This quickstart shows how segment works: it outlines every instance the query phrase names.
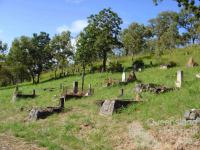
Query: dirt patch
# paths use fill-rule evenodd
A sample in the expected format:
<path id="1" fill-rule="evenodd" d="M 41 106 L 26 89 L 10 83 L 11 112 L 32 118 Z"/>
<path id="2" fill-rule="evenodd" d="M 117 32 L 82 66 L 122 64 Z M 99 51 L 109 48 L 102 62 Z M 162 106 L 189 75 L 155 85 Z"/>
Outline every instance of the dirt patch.
<path id="1" fill-rule="evenodd" d="M 30 143 L 25 142 L 21 139 L 19 139 L 10 135 L 0 134 L 0 150 L 47 150 L 47 148 L 39 148 L 37 145 Z"/>
<path id="2" fill-rule="evenodd" d="M 174 125 L 172 126 L 168 126 L 156 127 L 152 129 L 151 130 L 152 135 L 161 143 L 163 144 L 164 143 L 170 146 L 172 150 L 199 150 L 200 146 L 200 140 L 194 138 L 194 136 L 200 129 L 198 126 L 193 126 L 189 127 Z"/>
<path id="3" fill-rule="evenodd" d="M 195 134 L 196 134 L 200 131 L 200 127 L 196 125 L 195 125 L 188 127 L 179 125 L 163 126 L 154 126 L 150 128 L 152 129 L 147 130 L 143 128 L 141 124 L 138 122 L 133 122 L 129 127 L 129 136 L 132 138 L 135 145 L 135 149 L 138 149 L 147 150 L 145 149 L 152 150 L 199 150 L 200 144 L 200 140 L 194 138 Z"/>

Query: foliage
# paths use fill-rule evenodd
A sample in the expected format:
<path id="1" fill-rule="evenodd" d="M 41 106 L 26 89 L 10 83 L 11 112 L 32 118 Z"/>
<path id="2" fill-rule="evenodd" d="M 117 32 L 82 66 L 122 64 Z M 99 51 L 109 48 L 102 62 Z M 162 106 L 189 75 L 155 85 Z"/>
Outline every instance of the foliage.
<path id="1" fill-rule="evenodd" d="M 200 22 L 199 18 L 198 18 L 193 14 L 191 10 L 182 9 L 180 13 L 179 14 L 179 21 L 180 27 L 184 28 L 187 31 L 184 33 L 184 37 L 186 38 L 185 44 L 186 43 L 190 42 L 190 39 L 194 45 L 195 41 L 198 42 L 200 40 L 200 36 L 198 31 L 199 25 L 200 27 Z"/>
<path id="2" fill-rule="evenodd" d="M 179 37 L 178 25 L 179 17 L 177 13 L 176 12 L 166 11 L 165 12 L 161 12 L 156 18 L 152 19 L 149 20 L 149 26 L 151 29 L 154 36 L 154 39 L 156 39 L 156 49 L 157 49 L 159 53 L 166 49 L 172 49 L 179 45 L 180 35 Z"/>
<path id="3" fill-rule="evenodd" d="M 143 25 L 141 25 L 137 23 L 133 23 L 127 28 L 129 29 L 125 29 L 122 34 L 122 40 L 124 48 L 126 52 L 126 55 L 131 54 L 135 54 L 144 50 L 147 48 L 147 39 L 151 37 L 151 32 L 148 28 Z"/>
<path id="4" fill-rule="evenodd" d="M 182 5 L 185 9 L 190 10 L 195 14 L 195 16 L 199 18 L 200 16 L 200 6 L 197 1 L 196 3 L 195 0 L 176 0 L 178 4 L 179 7 L 182 7 Z M 164 1 L 162 0 L 153 0 L 156 5 L 158 4 L 158 2 Z"/>
<path id="5" fill-rule="evenodd" d="M 95 49 L 97 51 L 99 58 L 103 59 L 103 71 L 107 70 L 106 69 L 106 66 L 107 56 L 110 51 L 111 53 L 113 49 L 121 47 L 121 42 L 119 41 L 119 37 L 121 29 L 120 25 L 122 24 L 122 19 L 114 12 L 109 8 L 108 9 L 104 9 L 97 14 L 95 15 L 91 15 L 88 19 L 89 26 L 85 29 L 92 34 L 94 37 L 95 41 L 92 41 L 91 44 L 94 50 Z"/>
<path id="6" fill-rule="evenodd" d="M 59 69 L 57 68 L 61 68 L 62 72 L 62 74 L 64 73 L 64 69 L 72 58 L 73 56 L 73 48 L 71 44 L 71 36 L 69 31 L 65 32 L 65 31 L 60 34 L 54 36 L 50 42 L 50 47 L 53 59 L 53 63 L 55 67 L 55 78 L 56 76 L 56 71 Z"/>

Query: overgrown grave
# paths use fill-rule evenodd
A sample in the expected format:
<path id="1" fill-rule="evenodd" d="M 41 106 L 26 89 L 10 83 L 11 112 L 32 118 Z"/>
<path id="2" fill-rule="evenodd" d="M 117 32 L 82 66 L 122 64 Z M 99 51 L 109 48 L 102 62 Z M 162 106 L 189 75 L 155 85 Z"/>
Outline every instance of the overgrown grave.
<path id="1" fill-rule="evenodd" d="M 160 65 L 160 69 L 168 69 L 176 66 L 176 63 L 172 61 L 169 62 L 164 64 L 162 64 Z"/>
<path id="2" fill-rule="evenodd" d="M 108 87 L 118 85 L 125 85 L 129 83 L 131 83 L 138 80 L 137 79 L 137 78 L 134 72 L 133 71 L 129 73 L 128 77 L 127 79 L 126 73 L 127 72 L 123 71 L 121 80 L 118 80 L 110 78 L 110 77 L 104 81 L 104 87 Z"/>
<path id="3" fill-rule="evenodd" d="M 193 123 L 200 124 L 200 109 L 192 109 L 190 110 L 185 112 L 184 114 L 184 118 L 185 120 L 190 122 Z"/>
<path id="4" fill-rule="evenodd" d="M 94 92 L 94 88 L 93 90 L 90 83 L 89 86 L 89 87 L 87 91 L 81 90 L 80 92 L 78 85 L 78 81 L 74 81 L 73 84 L 73 88 L 72 90 L 66 87 L 62 86 L 62 92 L 61 96 L 65 98 L 65 100 L 70 100 L 68 99 L 74 98 L 78 99 L 84 97 L 91 96 Z"/>
<path id="5" fill-rule="evenodd" d="M 99 107 L 100 105 L 100 110 L 99 114 L 105 116 L 109 116 L 113 114 L 113 112 L 119 112 L 122 108 L 126 108 L 131 105 L 134 104 L 136 104 L 143 101 L 139 101 L 131 99 L 127 99 L 119 98 L 122 97 L 124 94 L 124 89 L 121 89 L 120 92 L 122 93 L 119 95 L 121 96 L 115 99 L 101 100 L 96 101 L 96 103 Z"/>
<path id="6" fill-rule="evenodd" d="M 176 88 L 171 88 L 161 85 L 151 83 L 147 84 L 145 84 L 139 83 L 141 84 L 137 84 L 135 87 L 135 92 L 138 93 L 145 92 L 147 91 L 152 92 L 156 94 L 158 94 L 168 92 L 173 90 Z"/>
<path id="7" fill-rule="evenodd" d="M 19 89 L 18 84 L 15 89 L 13 95 L 12 100 L 14 103 L 17 99 L 18 98 L 25 98 L 23 99 L 30 98 L 35 98 L 36 96 L 35 88 L 34 90 L 33 88 L 32 94 L 25 94 L 21 92 L 23 91 L 19 91 Z"/>
<path id="8" fill-rule="evenodd" d="M 33 120 L 44 119 L 49 116 L 55 113 L 59 113 L 63 111 L 64 109 L 65 98 L 63 97 L 60 98 L 60 102 L 59 106 L 52 107 L 40 108 L 33 108 L 30 112 L 28 118 L 29 120 Z"/>

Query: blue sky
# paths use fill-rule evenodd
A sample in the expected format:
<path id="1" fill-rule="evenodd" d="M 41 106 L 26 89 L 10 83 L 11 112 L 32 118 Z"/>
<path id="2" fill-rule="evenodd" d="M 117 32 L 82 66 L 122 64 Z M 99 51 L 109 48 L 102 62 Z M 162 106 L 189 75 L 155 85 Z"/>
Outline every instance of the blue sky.
<path id="1" fill-rule="evenodd" d="M 10 45 L 13 39 L 22 35 L 30 36 L 34 33 L 38 33 L 42 31 L 48 32 L 51 36 L 64 30 L 70 30 L 75 37 L 87 24 L 87 17 L 93 14 L 97 13 L 104 8 L 110 7 L 113 11 L 117 12 L 124 22 L 122 26 L 124 28 L 128 26 L 132 22 L 137 22 L 147 24 L 148 20 L 155 17 L 159 12 L 168 10 L 179 11 L 180 8 L 177 7 L 177 3 L 172 0 L 166 0 L 157 6 L 153 4 L 152 0 L 0 0 L 0 39 L 6 42 Z"/>

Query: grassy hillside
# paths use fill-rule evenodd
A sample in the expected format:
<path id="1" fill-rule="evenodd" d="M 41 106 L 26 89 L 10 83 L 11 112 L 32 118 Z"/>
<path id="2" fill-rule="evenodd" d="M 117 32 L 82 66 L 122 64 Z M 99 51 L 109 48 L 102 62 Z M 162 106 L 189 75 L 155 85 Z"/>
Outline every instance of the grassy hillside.
<path id="1" fill-rule="evenodd" d="M 136 83 L 131 83 L 125 86 L 117 86 L 105 88 L 102 84 L 106 78 L 111 77 L 114 79 L 121 79 L 121 73 L 98 73 L 86 75 L 85 82 L 85 90 L 90 82 L 95 90 L 95 94 L 93 96 L 76 100 L 73 99 L 65 103 L 65 109 L 64 113 L 52 115 L 46 119 L 35 122 L 30 122 L 26 120 L 30 109 L 37 106 L 41 107 L 57 105 L 61 93 L 59 88 L 61 83 L 68 87 L 72 87 L 73 81 L 77 80 L 81 84 L 81 76 L 73 76 L 51 81 L 45 82 L 49 75 L 47 74 L 42 77 L 42 83 L 35 85 L 28 83 L 21 84 L 19 89 L 26 93 L 30 93 L 34 87 L 38 96 L 34 99 L 21 99 L 14 103 L 11 103 L 12 95 L 15 87 L 6 87 L 0 89 L 0 132 L 3 133 L 11 134 L 17 137 L 21 137 L 26 140 L 51 149 L 112 149 L 119 148 L 120 144 L 124 142 L 127 132 L 127 128 L 130 123 L 137 120 L 143 123 L 150 118 L 156 120 L 160 120 L 172 118 L 177 119 L 182 117 L 185 110 L 192 108 L 200 108 L 200 80 L 195 77 L 196 73 L 200 73 L 200 67 L 186 68 L 186 64 L 189 58 L 192 56 L 196 62 L 200 64 L 200 46 L 194 46 L 184 49 L 178 49 L 169 54 L 165 54 L 161 57 L 151 56 L 150 55 L 144 56 L 140 55 L 135 57 L 134 59 L 141 59 L 148 65 L 151 60 L 156 67 L 150 67 L 145 69 L 141 72 L 136 73 L 137 78 L 144 83 L 155 83 L 165 85 L 170 87 L 174 87 L 176 79 L 176 72 L 180 69 L 184 71 L 184 83 L 182 89 L 158 95 L 147 92 L 142 94 L 142 98 L 144 102 L 122 110 L 121 113 L 115 113 L 112 117 L 103 117 L 98 115 L 99 111 L 99 107 L 95 103 L 96 100 L 100 100 L 116 98 L 119 94 L 121 88 L 125 88 L 125 93 L 124 98 L 134 98 L 135 94 L 133 91 Z M 178 66 L 167 70 L 161 70 L 159 67 L 159 63 L 172 61 L 177 62 Z M 126 67 L 131 66 L 131 57 L 123 57 L 117 60 Z M 45 88 L 55 88 L 55 91 L 50 92 L 42 90 Z"/>

